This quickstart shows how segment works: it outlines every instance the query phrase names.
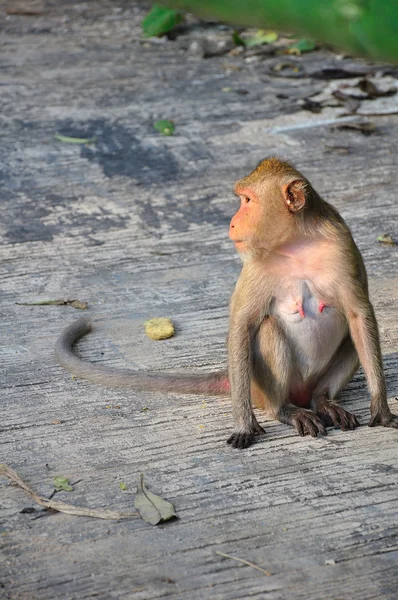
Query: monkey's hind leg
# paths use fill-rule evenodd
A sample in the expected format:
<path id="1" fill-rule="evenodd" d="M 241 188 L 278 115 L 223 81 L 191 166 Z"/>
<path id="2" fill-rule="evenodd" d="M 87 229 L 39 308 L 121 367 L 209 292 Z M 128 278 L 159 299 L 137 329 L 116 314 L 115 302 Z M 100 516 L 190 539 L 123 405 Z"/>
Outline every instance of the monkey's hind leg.
<path id="1" fill-rule="evenodd" d="M 289 393 L 294 366 L 294 361 L 289 343 L 284 332 L 274 319 L 270 317 L 264 321 L 258 333 L 254 347 L 253 359 L 252 398 L 256 405 L 266 411 L 269 416 L 294 427 L 300 435 L 310 434 L 315 437 L 319 434 L 326 434 L 325 428 L 319 417 L 311 410 L 295 406 L 289 402 Z"/>
<path id="2" fill-rule="evenodd" d="M 335 397 L 351 379 L 358 368 L 359 364 L 358 356 L 355 347 L 349 335 L 343 342 L 337 351 L 326 373 L 322 376 L 315 389 L 312 397 L 311 406 L 318 416 L 326 426 L 332 426 L 340 428 L 344 431 L 348 430 L 352 430 L 359 426 L 359 422 L 354 414 L 341 408 L 335 400 Z"/>

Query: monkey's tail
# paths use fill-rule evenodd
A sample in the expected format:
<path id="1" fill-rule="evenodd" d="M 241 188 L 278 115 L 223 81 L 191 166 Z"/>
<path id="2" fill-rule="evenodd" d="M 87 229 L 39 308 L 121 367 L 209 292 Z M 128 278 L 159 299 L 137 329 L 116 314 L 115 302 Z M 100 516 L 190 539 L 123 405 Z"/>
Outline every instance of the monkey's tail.
<path id="1" fill-rule="evenodd" d="M 84 361 L 73 353 L 73 346 L 82 337 L 92 331 L 92 322 L 83 316 L 66 328 L 61 334 L 57 340 L 55 348 L 55 355 L 59 364 L 75 376 L 109 387 L 133 388 L 139 390 L 216 395 L 229 395 L 230 389 L 227 371 L 208 374 L 199 373 L 186 375 L 169 373 L 138 371 L 124 369 L 110 368 Z"/>

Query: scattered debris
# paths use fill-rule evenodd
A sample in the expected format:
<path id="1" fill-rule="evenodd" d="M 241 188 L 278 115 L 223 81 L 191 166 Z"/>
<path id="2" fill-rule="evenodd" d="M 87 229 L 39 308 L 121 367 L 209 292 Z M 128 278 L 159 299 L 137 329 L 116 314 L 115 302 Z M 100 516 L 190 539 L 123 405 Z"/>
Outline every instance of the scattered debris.
<path id="1" fill-rule="evenodd" d="M 388 245 L 392 245 L 394 246 L 398 245 L 398 241 L 393 240 L 392 236 L 389 234 L 383 234 L 377 237 L 377 242 Z"/>
<path id="2" fill-rule="evenodd" d="M 372 122 L 368 121 L 364 121 L 362 122 L 346 122 L 336 125 L 334 125 L 330 128 L 340 130 L 349 130 L 358 131 L 364 135 L 369 135 L 374 133 L 377 129 L 376 125 Z"/>
<path id="3" fill-rule="evenodd" d="M 303 110 L 307 110 L 313 113 L 319 114 L 322 110 L 322 104 L 316 101 L 314 101 L 309 98 L 305 98 L 302 102 L 301 107 Z"/>
<path id="4" fill-rule="evenodd" d="M 325 561 L 325 565 L 333 566 L 336 565 L 336 561 L 333 559 L 328 559 L 326 560 Z"/>
<path id="5" fill-rule="evenodd" d="M 360 106 L 360 99 L 354 97 L 345 93 L 340 89 L 335 90 L 331 93 L 337 99 L 342 101 L 346 109 L 351 113 L 355 113 Z"/>
<path id="6" fill-rule="evenodd" d="M 285 53 L 293 55 L 299 56 L 303 53 L 312 51 L 316 49 L 316 43 L 312 40 L 305 38 L 301 38 L 296 42 L 288 47 L 285 51 Z"/>
<path id="7" fill-rule="evenodd" d="M 14 0 L 8 3 L 6 7 L 6 13 L 9 15 L 32 16 L 40 16 L 45 14 L 45 4 L 43 0 Z"/>
<path id="8" fill-rule="evenodd" d="M 173 505 L 159 496 L 154 494 L 147 489 L 143 481 L 144 477 L 141 473 L 136 495 L 134 501 L 134 506 L 138 511 L 142 519 L 151 524 L 155 525 L 162 521 L 167 521 L 177 516 Z"/>
<path id="9" fill-rule="evenodd" d="M 73 487 L 69 484 L 69 479 L 63 476 L 57 476 L 53 478 L 53 482 L 54 488 L 57 491 L 65 491 L 69 492 L 73 491 Z"/>
<path id="10" fill-rule="evenodd" d="M 397 89 L 392 87 L 385 90 L 380 90 L 370 79 L 364 78 L 359 81 L 357 85 L 361 91 L 365 93 L 368 99 L 372 99 L 380 97 L 391 96 L 397 94 Z"/>
<path id="11" fill-rule="evenodd" d="M 271 71 L 279 76 L 286 77 L 295 77 L 302 76 L 304 73 L 303 68 L 298 63 L 283 61 L 284 62 L 279 62 L 275 64 L 271 67 Z"/>
<path id="12" fill-rule="evenodd" d="M 144 37 L 162 36 L 166 34 L 176 27 L 183 19 L 183 15 L 178 11 L 172 9 L 161 7 L 155 4 L 149 12 L 141 22 Z"/>
<path id="13" fill-rule="evenodd" d="M 51 305 L 62 306 L 66 305 L 71 306 L 76 309 L 84 310 L 88 308 L 88 303 L 83 301 L 77 300 L 76 299 L 70 300 L 57 299 L 55 300 L 46 300 L 34 302 L 16 302 L 15 305 L 28 306 L 44 306 Z"/>
<path id="14" fill-rule="evenodd" d="M 336 79 L 343 79 L 360 77 L 368 74 L 362 70 L 349 69 L 336 67 L 325 67 L 320 70 L 315 71 L 310 73 L 310 77 L 317 79 L 333 80 Z"/>
<path id="15" fill-rule="evenodd" d="M 241 46 L 245 48 L 251 48 L 267 44 L 271 44 L 277 41 L 279 36 L 277 32 L 273 31 L 263 30 L 259 29 L 252 37 L 241 36 L 237 31 L 233 31 L 232 38 L 236 46 Z"/>
<path id="16" fill-rule="evenodd" d="M 127 484 L 126 484 L 122 482 L 120 482 L 119 486 L 122 491 L 126 491 L 128 488 Z"/>
<path id="17" fill-rule="evenodd" d="M 346 155 L 350 153 L 350 149 L 348 147 L 342 146 L 332 146 L 326 145 L 325 147 L 325 151 L 328 152 L 333 152 L 340 155 Z"/>
<path id="18" fill-rule="evenodd" d="M 59 141 L 65 143 L 81 145 L 86 145 L 95 143 L 97 139 L 95 136 L 91 138 L 83 138 L 67 136 L 60 134 L 57 132 L 54 137 Z"/>
<path id="19" fill-rule="evenodd" d="M 244 559 L 241 559 L 219 551 L 215 551 L 216 554 L 225 558 L 227 558 L 240 562 L 257 570 L 261 572 L 267 576 L 271 576 L 270 572 L 263 569 L 257 565 L 251 562 Z"/>
<path id="20" fill-rule="evenodd" d="M 173 121 L 167 120 L 157 120 L 153 125 L 154 129 L 156 130 L 163 135 L 168 136 L 173 135 L 175 130 L 175 126 Z"/>
<path id="21" fill-rule="evenodd" d="M 160 340 L 169 338 L 173 336 L 175 332 L 174 326 L 172 321 L 168 318 L 163 318 L 153 318 L 145 322 L 144 321 L 145 332 L 148 337 L 153 340 Z"/>
<path id="22" fill-rule="evenodd" d="M 49 500 L 36 494 L 19 476 L 16 472 L 4 463 L 0 463 L 0 475 L 7 477 L 28 493 L 36 503 L 47 509 L 77 516 L 85 516 L 109 520 L 117 520 L 135 517 L 138 516 L 136 512 L 126 513 L 104 509 L 90 509 L 61 502 Z"/>

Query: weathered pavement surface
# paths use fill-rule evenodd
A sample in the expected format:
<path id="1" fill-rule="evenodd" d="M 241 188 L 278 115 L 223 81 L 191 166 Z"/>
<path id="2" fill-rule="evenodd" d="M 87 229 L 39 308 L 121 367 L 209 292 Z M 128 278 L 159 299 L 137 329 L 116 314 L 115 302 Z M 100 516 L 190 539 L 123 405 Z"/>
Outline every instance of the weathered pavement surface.
<path id="1" fill-rule="evenodd" d="M 394 71 L 320 51 L 301 57 L 233 55 L 203 57 L 204 43 L 213 48 L 231 32 L 212 25 L 187 27 L 174 40 L 141 42 L 139 22 L 146 9 L 133 3 L 50 1 L 39 16 L 7 15 L 2 2 L 0 71 L 1 109 L 1 351 L 2 355 L 1 458 L 44 497 L 51 495 L 53 476 L 63 475 L 76 482 L 73 493 L 59 492 L 54 498 L 84 506 L 132 510 L 133 494 L 120 491 L 121 481 L 134 493 L 140 472 L 151 489 L 174 503 L 180 519 L 154 528 L 141 520 L 113 522 L 43 512 L 20 513 L 33 505 L 29 495 L 1 479 L 1 596 L 10 599 L 159 598 L 167 596 L 186 600 L 247 598 L 365 600 L 397 597 L 398 431 L 367 428 L 369 400 L 363 375 L 359 373 L 341 397 L 345 406 L 356 413 L 363 427 L 353 432 L 330 430 L 326 439 L 302 439 L 281 423 L 266 423 L 267 434 L 248 450 L 234 451 L 224 443 L 232 425 L 229 400 L 107 390 L 72 378 L 54 362 L 54 342 L 62 328 L 84 313 L 70 307 L 20 306 L 15 303 L 61 298 L 86 299 L 96 330 L 78 346 L 85 359 L 112 365 L 171 370 L 215 370 L 225 366 L 228 301 L 241 265 L 227 237 L 227 226 L 237 204 L 230 191 L 235 179 L 251 170 L 260 159 L 272 153 L 293 161 L 347 220 L 364 255 L 380 327 L 391 408 L 398 414 L 398 248 L 376 244 L 378 234 L 397 234 L 397 95 L 362 102 L 358 112 L 393 114 L 368 117 L 378 127 L 372 135 L 333 128 L 345 108 L 325 105 L 319 114 L 300 109 L 303 99 L 331 88 L 320 71 L 325 66 L 394 75 Z M 141 323 L 153 316 L 169 316 L 176 322 L 177 336 L 161 343 L 148 340 Z M 153 129 L 153 122 L 162 118 L 175 120 L 176 135 L 164 138 Z M 56 141 L 54 134 L 97 138 L 95 145 L 80 146 Z M 219 551 L 254 563 L 271 573 L 270 577 L 246 565 L 217 555 Z M 333 83 L 352 85 L 352 78 Z M 295 64 L 281 70 L 284 60 Z"/>

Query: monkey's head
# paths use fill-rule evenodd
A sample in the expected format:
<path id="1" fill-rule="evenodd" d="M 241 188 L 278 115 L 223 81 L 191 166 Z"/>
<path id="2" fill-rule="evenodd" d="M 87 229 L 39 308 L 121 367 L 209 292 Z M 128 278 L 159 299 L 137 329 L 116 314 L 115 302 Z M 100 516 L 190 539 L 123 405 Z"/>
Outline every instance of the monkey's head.
<path id="1" fill-rule="evenodd" d="M 235 184 L 235 193 L 240 199 L 241 204 L 238 211 L 231 220 L 229 236 L 242 256 L 252 256 L 263 251 L 270 251 L 278 245 L 286 242 L 296 235 L 299 224 L 302 220 L 302 214 L 306 204 L 309 188 L 308 181 L 288 163 L 272 157 L 262 160 L 250 174 Z"/>

